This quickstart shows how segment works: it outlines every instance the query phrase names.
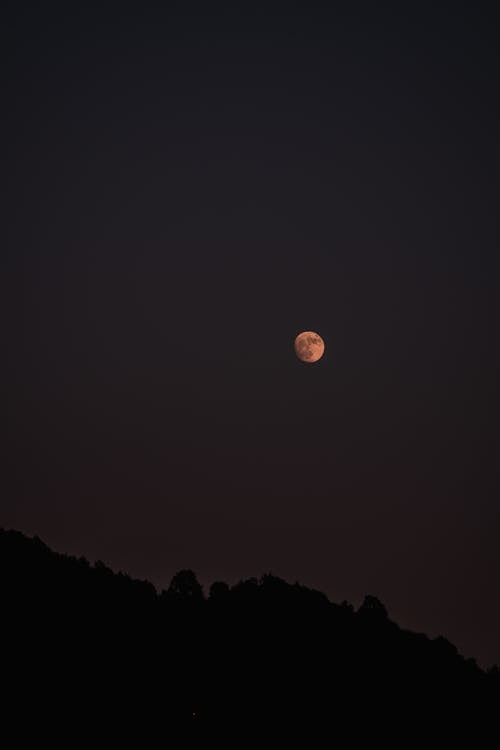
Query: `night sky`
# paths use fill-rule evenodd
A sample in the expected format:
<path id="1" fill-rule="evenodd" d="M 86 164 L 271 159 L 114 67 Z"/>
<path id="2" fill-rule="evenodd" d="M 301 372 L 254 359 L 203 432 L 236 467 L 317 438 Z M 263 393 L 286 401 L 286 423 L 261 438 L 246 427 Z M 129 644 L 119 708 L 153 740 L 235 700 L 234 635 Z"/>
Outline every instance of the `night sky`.
<path id="1" fill-rule="evenodd" d="M 16 2 L 2 11 L 3 206 L 1 274 L 4 467 L 1 473 L 0 526 L 38 535 L 56 550 L 95 559 L 166 588 L 177 569 L 192 568 L 206 588 L 215 578 L 233 582 L 268 572 L 324 590 L 333 600 L 359 604 L 366 593 L 380 597 L 397 623 L 433 636 L 442 634 L 485 667 L 500 660 L 500 478 L 499 474 L 500 166 L 500 25 L 482 3 L 262 3 L 210 3 L 30 4 Z M 315 330 L 325 339 L 325 356 L 314 365 L 299 362 L 292 343 L 300 330 Z"/>

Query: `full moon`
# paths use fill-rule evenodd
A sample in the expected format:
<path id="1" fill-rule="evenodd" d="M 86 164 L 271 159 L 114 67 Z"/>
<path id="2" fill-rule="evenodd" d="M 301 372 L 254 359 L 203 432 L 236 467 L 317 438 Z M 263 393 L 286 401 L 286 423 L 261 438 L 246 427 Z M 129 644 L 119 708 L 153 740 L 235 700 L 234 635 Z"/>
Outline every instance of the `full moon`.
<path id="1" fill-rule="evenodd" d="M 304 331 L 296 336 L 294 344 L 295 353 L 300 360 L 307 363 L 312 363 L 318 361 L 323 355 L 325 347 L 322 337 L 317 333 L 310 331 Z"/>

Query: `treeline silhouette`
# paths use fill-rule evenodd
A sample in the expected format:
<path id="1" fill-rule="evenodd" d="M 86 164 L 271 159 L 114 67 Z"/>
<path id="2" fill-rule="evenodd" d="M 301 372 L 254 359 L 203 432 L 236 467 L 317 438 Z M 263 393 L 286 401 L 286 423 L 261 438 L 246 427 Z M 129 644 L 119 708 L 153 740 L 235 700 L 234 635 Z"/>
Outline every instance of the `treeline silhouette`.
<path id="1" fill-rule="evenodd" d="M 197 746 L 214 739 L 238 747 L 253 733 L 274 732 L 284 742 L 305 732 L 327 738 L 329 745 L 380 741 L 406 748 L 412 738 L 444 737 L 447 742 L 470 735 L 475 747 L 482 747 L 481 732 L 496 731 L 500 705 L 500 675 L 497 667 L 482 671 L 472 659 L 464 659 L 447 639 L 429 637 L 402 629 L 390 619 L 385 607 L 376 597 L 368 595 L 357 611 L 349 603 L 334 604 L 321 592 L 268 575 L 242 581 L 231 587 L 222 581 L 213 583 L 206 597 L 192 570 L 178 571 L 165 591 L 157 592 L 152 584 L 112 572 L 106 565 L 55 553 L 37 537 L 29 538 L 16 531 L 0 530 L 0 552 L 2 647 L 1 673 L 6 695 L 3 705 L 3 725 L 24 737 L 67 738 L 67 747 L 73 747 L 78 739 L 128 741 L 147 747 L 159 730 L 166 745 L 179 732 Z"/>

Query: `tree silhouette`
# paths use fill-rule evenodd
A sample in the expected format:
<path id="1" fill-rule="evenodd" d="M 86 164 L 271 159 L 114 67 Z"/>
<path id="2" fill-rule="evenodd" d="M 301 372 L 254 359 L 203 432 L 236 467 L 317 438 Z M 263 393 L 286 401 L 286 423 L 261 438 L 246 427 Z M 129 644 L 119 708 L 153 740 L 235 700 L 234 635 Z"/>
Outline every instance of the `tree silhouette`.
<path id="1" fill-rule="evenodd" d="M 167 596 L 170 600 L 174 600 L 178 602 L 187 602 L 200 603 L 204 600 L 203 589 L 194 572 L 189 569 L 184 569 L 177 572 L 173 577 L 167 592 Z"/>
<path id="2" fill-rule="evenodd" d="M 216 581 L 211 584 L 209 591 L 209 599 L 213 602 L 220 602 L 227 601 L 229 597 L 230 593 L 230 589 L 227 583 L 220 581 Z"/>
<path id="3" fill-rule="evenodd" d="M 53 739 L 59 729 L 65 738 L 76 728 L 89 732 L 88 745 L 103 732 L 111 738 L 110 744 L 135 738 L 137 746 L 154 746 L 145 740 L 160 716 L 163 733 L 171 742 L 179 728 L 195 746 L 228 735 L 234 748 L 253 728 L 261 738 L 273 726 L 283 741 L 294 741 L 300 728 L 311 736 L 347 747 L 354 739 L 342 737 L 342 727 L 362 741 L 406 746 L 395 717 L 413 734 L 420 730 L 422 745 L 440 732 L 443 746 L 456 744 L 472 730 L 471 747 L 484 747 L 480 732 L 495 729 L 500 701 L 500 669 L 481 670 L 473 659 L 464 659 L 449 641 L 403 630 L 388 618 L 386 607 L 374 595 L 367 595 L 357 612 L 349 603 L 335 604 L 320 592 L 269 574 L 241 581 L 231 587 L 220 581 L 213 583 L 207 600 L 193 570 L 183 569 L 174 575 L 168 589 L 159 595 L 150 583 L 112 572 L 108 566 L 54 553 L 40 540 L 0 530 L 0 601 L 3 628 L 2 679 L 9 687 L 2 714 L 20 727 L 29 714 L 41 740 L 42 722 L 48 722 L 48 737 Z"/>
<path id="4" fill-rule="evenodd" d="M 385 606 L 376 596 L 370 595 L 365 595 L 363 602 L 358 611 L 361 615 L 366 616 L 380 620 L 386 620 L 388 617 L 388 613 Z"/>

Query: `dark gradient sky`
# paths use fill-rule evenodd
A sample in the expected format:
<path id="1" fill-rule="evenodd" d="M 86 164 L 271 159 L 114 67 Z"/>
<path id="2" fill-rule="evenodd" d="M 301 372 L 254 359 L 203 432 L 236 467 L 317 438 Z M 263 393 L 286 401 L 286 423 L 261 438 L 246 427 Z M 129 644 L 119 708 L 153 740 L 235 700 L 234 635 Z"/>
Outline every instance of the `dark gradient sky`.
<path id="1" fill-rule="evenodd" d="M 11 3 L 3 14 L 3 103 L 4 201 L 2 279 L 4 434 L 0 526 L 37 534 L 56 549 L 95 558 L 166 587 L 176 569 L 192 567 L 205 585 L 218 577 L 230 582 L 269 571 L 358 604 L 366 592 L 380 596 L 398 623 L 432 635 L 443 634 L 483 664 L 500 663 L 499 357 L 500 267 L 499 199 L 500 189 L 499 23 L 481 4 L 361 3 L 211 4 L 141 2 L 134 5 Z M 326 340 L 326 354 L 317 365 L 301 365 L 293 354 L 293 338 L 302 329 L 316 329 Z"/>

